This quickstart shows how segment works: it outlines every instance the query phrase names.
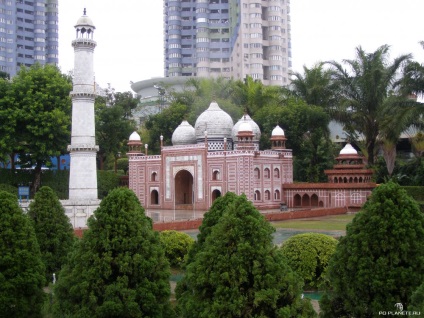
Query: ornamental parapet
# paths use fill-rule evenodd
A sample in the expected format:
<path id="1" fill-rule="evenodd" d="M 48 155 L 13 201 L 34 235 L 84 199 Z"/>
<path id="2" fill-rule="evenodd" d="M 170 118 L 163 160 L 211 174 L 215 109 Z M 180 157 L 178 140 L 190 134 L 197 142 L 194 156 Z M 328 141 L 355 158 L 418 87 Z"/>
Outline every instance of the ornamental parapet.
<path id="1" fill-rule="evenodd" d="M 132 162 L 135 161 L 156 161 L 161 160 L 161 155 L 149 155 L 147 156 L 143 154 L 128 154 L 129 158 Z"/>
<path id="2" fill-rule="evenodd" d="M 85 96 L 89 96 L 94 98 L 96 94 L 95 93 L 95 89 L 93 84 L 74 84 L 74 88 L 73 91 L 70 92 L 71 97 Z"/>
<path id="3" fill-rule="evenodd" d="M 172 150 L 189 149 L 200 149 L 205 148 L 205 146 L 202 142 L 202 144 L 197 144 L 181 145 L 169 146 L 165 146 L 161 149 L 166 150 Z"/>
<path id="4" fill-rule="evenodd" d="M 69 152 L 74 151 L 99 151 L 99 147 L 98 145 L 80 144 L 71 144 L 73 145 L 68 145 L 67 149 Z"/>
<path id="5" fill-rule="evenodd" d="M 72 46 L 75 47 L 79 47 L 83 46 L 95 48 L 97 44 L 94 40 L 86 38 L 79 38 L 72 41 Z"/>

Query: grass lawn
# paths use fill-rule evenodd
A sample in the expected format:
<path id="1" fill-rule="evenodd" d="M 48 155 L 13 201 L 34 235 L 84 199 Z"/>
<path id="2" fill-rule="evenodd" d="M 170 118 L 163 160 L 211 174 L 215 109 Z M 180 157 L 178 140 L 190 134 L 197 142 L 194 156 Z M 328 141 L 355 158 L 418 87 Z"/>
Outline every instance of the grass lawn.
<path id="1" fill-rule="evenodd" d="M 351 222 L 355 214 L 345 214 L 343 215 L 337 215 L 327 216 L 316 218 L 310 218 L 291 220 L 274 222 L 270 223 L 276 228 L 296 229 L 307 230 L 320 230 L 327 231 L 346 230 L 346 225 Z"/>

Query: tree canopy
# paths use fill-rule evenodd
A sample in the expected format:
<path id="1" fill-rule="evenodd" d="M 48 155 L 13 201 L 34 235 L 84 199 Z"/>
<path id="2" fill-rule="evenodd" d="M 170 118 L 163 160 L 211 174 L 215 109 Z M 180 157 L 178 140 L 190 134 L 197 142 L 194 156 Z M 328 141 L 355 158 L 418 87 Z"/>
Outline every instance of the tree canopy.
<path id="1" fill-rule="evenodd" d="M 46 281 L 51 283 L 53 273 L 58 274 L 62 266 L 66 261 L 68 253 L 71 251 L 75 238 L 72 226 L 57 196 L 51 188 L 43 185 L 35 195 L 34 200 L 30 204 L 28 214 L 33 223 L 37 240 L 40 247 L 41 255 L 46 271 Z"/>
<path id="2" fill-rule="evenodd" d="M 313 317 L 315 313 L 309 301 L 300 299 L 302 284 L 300 279 L 288 266 L 281 252 L 272 244 L 272 233 L 274 229 L 244 196 L 236 196 L 232 194 L 216 199 L 230 202 L 222 211 L 215 210 L 217 213 L 216 217 L 208 216 L 212 226 L 207 228 L 210 233 L 206 235 L 187 265 L 186 274 L 177 289 L 177 298 L 182 317 Z M 217 221 L 214 226 L 212 219 Z"/>
<path id="3" fill-rule="evenodd" d="M 173 317 L 169 301 L 170 291 L 169 279 L 170 275 L 169 265 L 159 240 L 158 233 L 153 231 L 151 220 L 145 216 L 144 211 L 135 195 L 131 190 L 124 188 L 118 188 L 111 191 L 107 197 L 103 199 L 99 207 L 88 221 L 88 229 L 74 251 L 70 255 L 67 265 L 62 269 L 54 290 L 56 298 L 55 311 L 58 316 L 91 317 Z"/>
<path id="4" fill-rule="evenodd" d="M 390 182 L 376 188 L 361 210 L 347 227 L 346 236 L 341 238 L 329 266 L 328 277 L 331 288 L 321 302 L 321 309 L 324 317 L 344 316 L 349 317 L 374 317 L 378 312 L 390 309 L 397 303 L 402 303 L 408 309 L 412 294 L 424 280 L 424 215 L 420 211 L 417 203 L 397 184 Z"/>
<path id="5" fill-rule="evenodd" d="M 0 79 L 0 90 L 5 93 L 0 100 L 0 114 L 1 122 L 6 124 L 2 131 L 7 135 L 0 137 L 0 144 L 5 143 L 5 148 L 10 152 L 20 154 L 21 165 L 34 167 L 36 173 L 33 185 L 35 190 L 40 187 L 41 166 L 50 162 L 50 158 L 65 153 L 70 140 L 71 108 L 71 100 L 69 96 L 72 86 L 70 77 L 61 73 L 57 66 L 36 64 L 28 68 L 22 67 L 16 76 L 9 81 Z"/>
<path id="6" fill-rule="evenodd" d="M 106 97 L 97 97 L 95 104 L 95 115 L 96 141 L 99 146 L 99 151 L 97 155 L 100 163 L 99 169 L 103 170 L 104 166 L 104 162 L 109 155 L 116 161 L 121 153 L 126 153 L 128 139 L 131 134 L 136 128 L 134 121 L 130 119 L 131 112 L 137 105 L 138 101 L 131 92 L 115 93 L 110 88 L 107 92 Z"/>
<path id="7" fill-rule="evenodd" d="M 0 273 L 0 316 L 5 317 L 15 317 L 19 318 L 34 317 L 41 317 L 41 308 L 45 297 L 42 289 L 44 285 L 44 273 L 45 269 L 41 258 L 39 246 L 30 219 L 26 216 L 18 205 L 18 201 L 16 196 L 3 191 L 0 191 Z"/>
<path id="8" fill-rule="evenodd" d="M 336 61 L 328 62 L 332 68 L 332 78 L 337 87 L 338 98 L 337 107 L 334 111 L 335 119 L 344 125 L 344 130 L 360 145 L 359 138 L 364 137 L 364 146 L 361 150 L 366 156 L 369 164 L 373 166 L 378 147 L 378 138 L 382 131 L 382 123 L 387 120 L 388 113 L 392 116 L 394 112 L 399 115 L 413 102 L 405 96 L 397 95 L 393 98 L 393 94 L 396 90 L 397 77 L 403 65 L 410 60 L 411 55 L 402 55 L 389 62 L 389 45 L 382 45 L 374 52 L 368 53 L 361 47 L 356 47 L 356 59 L 350 60 L 344 60 L 342 64 Z M 394 124 L 403 125 L 403 129 L 409 126 L 403 121 L 391 121 L 391 130 L 402 131 L 402 129 L 395 129 Z M 390 113 L 386 110 L 390 108 Z"/>

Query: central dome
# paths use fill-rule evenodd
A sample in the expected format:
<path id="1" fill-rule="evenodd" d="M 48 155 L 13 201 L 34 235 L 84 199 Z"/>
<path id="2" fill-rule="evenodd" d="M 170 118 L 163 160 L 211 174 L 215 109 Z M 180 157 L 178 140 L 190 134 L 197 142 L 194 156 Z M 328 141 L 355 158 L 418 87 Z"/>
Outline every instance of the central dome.
<path id="1" fill-rule="evenodd" d="M 223 138 L 231 138 L 231 136 L 233 125 L 233 121 L 229 114 L 222 110 L 214 100 L 210 105 L 208 109 L 203 112 L 197 119 L 195 125 L 195 133 L 197 141 L 200 142 L 204 141 L 205 135 L 205 131 L 207 131 L 207 138 L 211 140 L 223 140 Z"/>

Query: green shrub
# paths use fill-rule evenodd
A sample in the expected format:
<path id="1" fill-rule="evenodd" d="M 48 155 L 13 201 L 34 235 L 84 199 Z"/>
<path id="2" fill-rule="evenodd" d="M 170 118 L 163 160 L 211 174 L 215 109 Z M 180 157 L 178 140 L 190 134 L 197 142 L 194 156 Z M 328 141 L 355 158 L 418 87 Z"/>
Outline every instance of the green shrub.
<path id="1" fill-rule="evenodd" d="M 110 191 L 115 188 L 119 187 L 119 176 L 113 172 L 109 171 L 105 171 L 99 170 L 97 171 L 98 193 L 99 200 L 107 196 Z"/>
<path id="2" fill-rule="evenodd" d="M 336 249 L 337 243 L 336 239 L 328 235 L 317 233 L 303 233 L 291 237 L 282 245 L 281 249 L 289 264 L 294 271 L 295 271 L 304 279 L 306 287 L 316 288 L 320 287 L 323 282 L 329 261 Z"/>
<path id="3" fill-rule="evenodd" d="M 424 186 L 403 186 L 402 188 L 406 190 L 407 194 L 412 197 L 417 201 L 424 201 Z"/>
<path id="4" fill-rule="evenodd" d="M 117 169 L 119 170 L 123 170 L 124 174 L 126 175 L 128 171 L 129 167 L 129 162 L 128 158 L 121 158 L 117 160 Z"/>
<path id="5" fill-rule="evenodd" d="M 167 230 L 159 233 L 160 241 L 163 246 L 165 251 L 165 255 L 168 259 L 169 262 L 172 267 L 180 267 L 182 266 L 188 252 L 194 243 L 194 239 L 185 233 L 172 230 Z"/>
<path id="6" fill-rule="evenodd" d="M 18 191 L 17 187 L 14 186 L 9 184 L 0 184 L 0 191 L 4 191 L 17 196 L 18 195 Z"/>

